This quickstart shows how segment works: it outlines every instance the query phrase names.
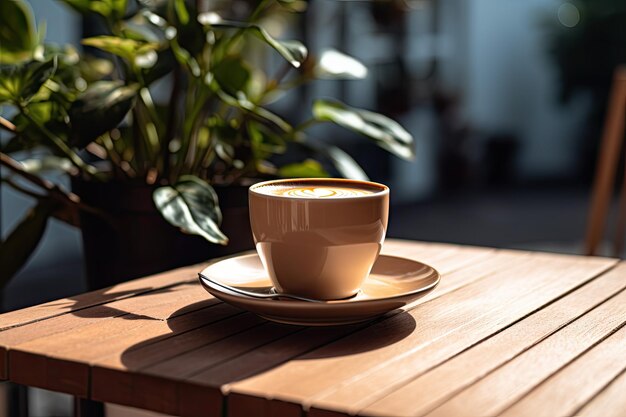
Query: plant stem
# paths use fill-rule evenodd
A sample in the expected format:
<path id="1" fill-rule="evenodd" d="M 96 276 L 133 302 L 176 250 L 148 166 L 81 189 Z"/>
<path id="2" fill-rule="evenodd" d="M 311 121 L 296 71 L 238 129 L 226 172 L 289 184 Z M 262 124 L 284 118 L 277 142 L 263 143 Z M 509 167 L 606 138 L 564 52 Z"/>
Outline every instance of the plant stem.
<path id="1" fill-rule="evenodd" d="M 53 145 L 55 147 L 61 152 L 78 168 L 83 172 L 86 173 L 95 178 L 101 178 L 96 168 L 88 164 L 84 161 L 68 146 L 62 140 L 52 133 L 44 126 L 31 116 L 26 109 L 20 105 L 19 110 Z"/>
<path id="2" fill-rule="evenodd" d="M 198 126 L 198 122 L 203 108 L 206 103 L 207 95 L 210 92 L 200 84 L 200 87 L 193 103 L 191 103 L 192 107 L 190 113 L 186 117 L 185 123 L 183 125 L 183 138 L 181 148 L 179 151 L 180 158 L 178 158 L 175 176 L 176 178 L 182 174 L 187 163 L 189 151 L 192 147 L 196 133 L 195 131 Z"/>
<path id="3" fill-rule="evenodd" d="M 295 127 L 294 126 L 293 133 L 295 134 L 296 132 L 300 132 L 320 122 L 320 121 L 314 118 L 312 118 L 307 120 Z"/>
<path id="4" fill-rule="evenodd" d="M 80 197 L 72 192 L 64 191 L 55 184 L 34 174 L 25 171 L 19 163 L 0 151 L 0 165 L 4 166 L 14 173 L 18 175 L 33 184 L 49 192 L 51 198 L 53 198 L 62 203 L 74 205 L 78 208 L 85 211 L 100 215 L 104 215 L 101 211 L 95 208 L 82 203 Z"/>
<path id="5" fill-rule="evenodd" d="M 162 146 L 162 177 L 169 180 L 170 170 L 170 144 L 174 137 L 177 126 L 178 112 L 178 103 L 181 90 L 181 79 L 182 75 L 180 66 L 176 65 L 174 69 L 173 78 L 173 85 L 170 97 L 169 104 L 171 109 L 168 118 L 164 140 Z"/>
<path id="6" fill-rule="evenodd" d="M 17 130 L 16 126 L 11 122 L 8 120 L 0 116 L 0 127 L 4 128 L 4 129 L 9 131 L 15 133 Z"/>
<path id="7" fill-rule="evenodd" d="M 274 1 L 275 0 L 262 0 L 250 16 L 248 20 L 251 23 L 255 21 L 264 10 L 268 4 Z"/>
<path id="8" fill-rule="evenodd" d="M 120 172 L 128 178 L 130 178 L 136 175 L 130 166 L 129 169 L 133 172 L 129 174 L 128 170 L 123 169 L 122 166 L 123 158 L 117 151 L 114 144 L 109 132 L 108 132 L 100 136 L 100 140 L 108 155 L 111 161 L 114 168 L 117 168 L 116 173 Z"/>
<path id="9" fill-rule="evenodd" d="M 265 90 L 263 93 L 261 99 L 266 94 L 278 88 L 282 80 L 289 72 L 293 66 L 289 63 L 284 63 L 277 72 L 273 78 L 269 81 Z"/>
<path id="10" fill-rule="evenodd" d="M 270 3 L 275 0 L 262 0 L 256 8 L 252 13 L 248 19 L 248 23 L 254 23 L 257 19 L 261 13 L 266 7 Z M 224 55 L 226 55 L 231 47 L 242 37 L 246 29 L 247 28 L 243 27 L 237 30 L 233 36 L 229 39 L 224 47 Z"/>
<path id="11" fill-rule="evenodd" d="M 134 150 L 134 158 L 136 162 L 137 168 L 137 173 L 142 176 L 145 169 L 144 150 L 142 146 L 141 129 L 140 129 L 138 113 L 137 106 L 132 109 L 132 124 L 133 138 L 132 138 Z"/>

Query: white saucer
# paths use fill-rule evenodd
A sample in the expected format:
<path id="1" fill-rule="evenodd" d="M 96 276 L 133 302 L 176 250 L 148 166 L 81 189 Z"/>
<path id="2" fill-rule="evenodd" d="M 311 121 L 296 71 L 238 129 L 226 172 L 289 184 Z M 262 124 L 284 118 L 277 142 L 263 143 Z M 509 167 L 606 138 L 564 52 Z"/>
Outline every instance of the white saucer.
<path id="1" fill-rule="evenodd" d="M 251 292 L 266 294 L 274 290 L 257 253 L 236 256 L 214 263 L 199 273 L 200 284 L 215 297 L 235 306 L 249 311 L 269 320 L 281 323 L 300 325 L 317 326 L 348 324 L 369 320 L 401 307 L 425 295 L 434 289 L 440 281 L 440 274 L 433 268 L 425 264 L 405 258 L 383 255 L 379 256 L 359 293 L 350 299 L 321 302 L 313 302 L 290 300 L 285 298 L 273 299 L 261 299 L 239 294 L 211 283 L 207 278 L 216 282 Z"/>

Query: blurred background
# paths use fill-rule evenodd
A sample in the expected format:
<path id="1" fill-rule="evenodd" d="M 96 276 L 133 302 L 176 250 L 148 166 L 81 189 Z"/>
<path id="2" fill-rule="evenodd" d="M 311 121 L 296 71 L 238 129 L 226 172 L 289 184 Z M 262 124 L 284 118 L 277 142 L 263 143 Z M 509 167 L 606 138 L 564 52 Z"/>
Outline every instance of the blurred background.
<path id="1" fill-rule="evenodd" d="M 316 127 L 314 137 L 338 144 L 362 165 L 372 180 L 388 184 L 393 192 L 388 237 L 510 248 L 582 253 L 591 190 L 614 68 L 626 62 L 626 2 L 622 0 L 497 0 L 396 0 L 379 2 L 315 0 L 309 3 L 306 12 L 269 30 L 273 33 L 302 40 L 313 52 L 332 47 L 358 58 L 370 69 L 366 80 L 316 82 L 278 101 L 273 109 L 288 120 L 301 120 L 313 97 L 335 97 L 354 106 L 375 110 L 396 119 L 415 137 L 417 158 L 412 163 L 401 160 L 343 130 L 327 126 Z M 7 308 L 12 309 L 85 291 L 81 233 L 53 220 L 33 259 L 8 286 L 4 301 Z M 46 20 L 48 42 L 76 44 L 86 31 L 93 35 L 93 26 L 56 1 L 30 0 L 37 21 Z M 4 233 L 12 228 L 32 201 L 2 186 L 0 230 Z M 33 402 L 32 415 L 63 415 L 64 401 L 48 404 L 44 401 Z M 607 230 L 615 227 L 612 215 Z M 63 176 L 52 180 L 66 182 Z"/>

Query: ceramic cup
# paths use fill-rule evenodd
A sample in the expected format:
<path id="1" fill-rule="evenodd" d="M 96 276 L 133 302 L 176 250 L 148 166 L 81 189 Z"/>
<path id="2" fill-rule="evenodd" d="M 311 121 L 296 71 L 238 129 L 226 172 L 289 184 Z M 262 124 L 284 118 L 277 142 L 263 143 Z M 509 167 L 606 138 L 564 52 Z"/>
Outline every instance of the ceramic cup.
<path id="1" fill-rule="evenodd" d="M 384 185 L 370 182 L 338 179 L 290 179 L 263 182 L 251 186 L 249 190 L 249 202 L 251 226 L 257 250 L 263 264 L 277 291 L 322 300 L 342 299 L 355 295 L 369 274 L 382 246 L 387 228 L 389 199 L 389 189 Z"/>

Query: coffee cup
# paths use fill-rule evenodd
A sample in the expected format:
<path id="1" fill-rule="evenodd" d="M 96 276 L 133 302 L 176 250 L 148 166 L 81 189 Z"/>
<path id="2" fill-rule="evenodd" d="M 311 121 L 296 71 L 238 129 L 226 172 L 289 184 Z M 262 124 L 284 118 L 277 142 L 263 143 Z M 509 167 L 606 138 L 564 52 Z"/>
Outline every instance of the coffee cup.
<path id="1" fill-rule="evenodd" d="M 320 300 L 330 300 L 347 298 L 355 295 L 369 274 L 380 252 L 387 228 L 389 199 L 389 189 L 384 185 L 372 182 L 340 179 L 287 179 L 262 182 L 251 186 L 249 190 L 249 202 L 251 226 L 256 248 L 263 264 L 277 292 L 287 293 Z"/>

